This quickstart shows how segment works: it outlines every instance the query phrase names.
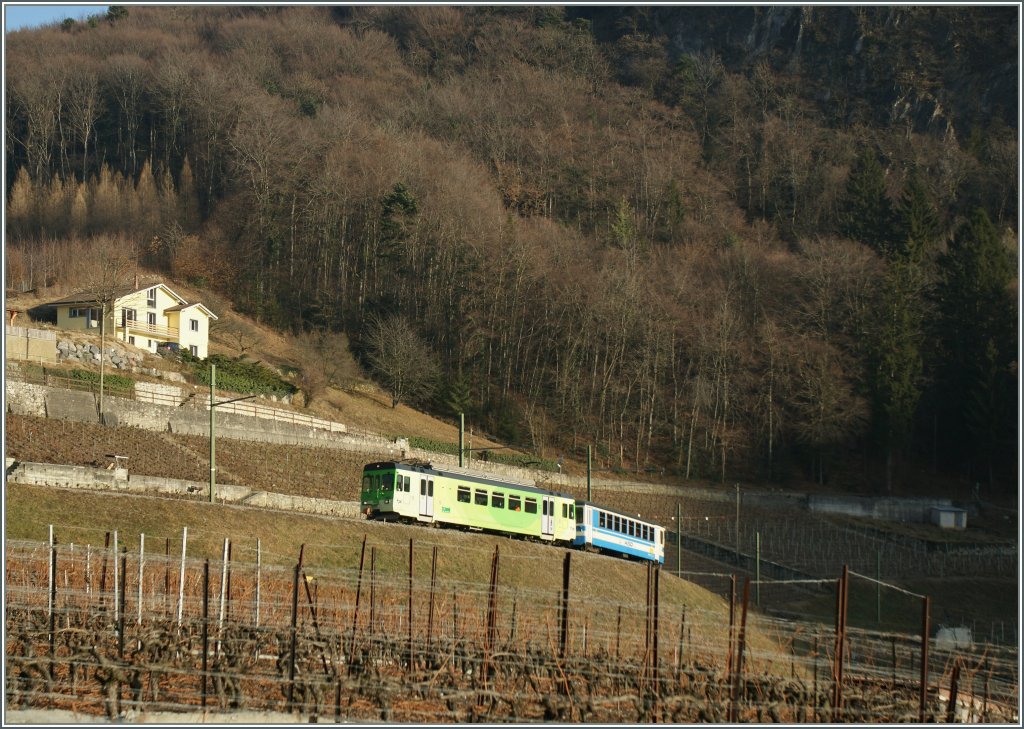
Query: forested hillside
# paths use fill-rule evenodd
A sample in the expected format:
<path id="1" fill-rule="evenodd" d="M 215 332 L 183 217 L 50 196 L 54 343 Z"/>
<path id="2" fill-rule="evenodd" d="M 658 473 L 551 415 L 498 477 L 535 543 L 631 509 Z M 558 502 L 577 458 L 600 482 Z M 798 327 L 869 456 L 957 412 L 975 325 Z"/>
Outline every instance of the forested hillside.
<path id="1" fill-rule="evenodd" d="M 592 442 L 603 468 L 668 469 L 688 478 L 821 482 L 896 493 L 911 479 L 946 477 L 1014 489 L 1018 456 L 1017 7 L 607 7 L 112 7 L 106 16 L 6 34 L 7 290 L 72 288 L 81 257 L 119 240 L 148 269 L 229 298 L 240 311 L 297 336 L 347 335 L 363 364 L 394 396 L 447 416 L 463 410 L 475 426 L 535 452 L 575 454 Z"/>

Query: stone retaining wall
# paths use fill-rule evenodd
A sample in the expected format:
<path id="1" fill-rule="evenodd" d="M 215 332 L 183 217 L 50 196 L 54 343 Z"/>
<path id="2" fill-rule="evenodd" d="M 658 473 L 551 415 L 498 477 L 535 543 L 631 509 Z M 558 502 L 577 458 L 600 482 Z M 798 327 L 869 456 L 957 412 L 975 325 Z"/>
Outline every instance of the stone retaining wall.
<path id="1" fill-rule="evenodd" d="M 209 484 L 184 480 L 140 475 L 129 475 L 127 469 L 106 469 L 25 462 L 15 464 L 8 472 L 8 482 L 22 484 L 75 489 L 108 491 L 178 497 L 199 501 L 209 500 Z M 217 484 L 217 503 L 276 509 L 344 518 L 358 518 L 360 514 L 358 502 L 339 501 L 266 492 L 231 484 Z"/>

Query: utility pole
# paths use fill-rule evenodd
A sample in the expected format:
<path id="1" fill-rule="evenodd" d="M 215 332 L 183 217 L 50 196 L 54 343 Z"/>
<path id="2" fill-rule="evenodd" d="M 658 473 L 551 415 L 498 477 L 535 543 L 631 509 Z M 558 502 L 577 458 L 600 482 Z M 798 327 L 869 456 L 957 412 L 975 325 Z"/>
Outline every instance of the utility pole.
<path id="1" fill-rule="evenodd" d="M 216 470 L 215 461 L 215 403 L 214 399 L 215 381 L 215 375 L 216 367 L 211 362 L 210 367 L 210 484 L 209 499 L 210 503 L 214 503 L 215 499 Z"/>
<path id="2" fill-rule="evenodd" d="M 587 477 L 587 500 L 588 502 L 592 500 L 591 478 L 592 467 L 591 454 L 591 445 L 587 445 L 587 469 L 586 473 Z"/>
<path id="3" fill-rule="evenodd" d="M 459 417 L 459 466 L 460 468 L 464 467 L 464 439 L 465 435 L 464 414 L 460 412 Z"/>
<path id="4" fill-rule="evenodd" d="M 215 402 L 214 398 L 216 365 L 212 363 L 210 365 L 210 486 L 209 501 L 213 504 L 215 500 L 216 478 L 215 451 L 215 407 L 239 401 L 255 398 L 257 395 L 253 394 L 219 402 Z"/>

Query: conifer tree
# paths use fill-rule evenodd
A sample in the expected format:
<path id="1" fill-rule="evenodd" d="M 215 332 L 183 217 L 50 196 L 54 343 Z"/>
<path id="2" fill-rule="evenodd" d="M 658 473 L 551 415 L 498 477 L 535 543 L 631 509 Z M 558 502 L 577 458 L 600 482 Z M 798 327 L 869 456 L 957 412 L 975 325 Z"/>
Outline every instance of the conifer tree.
<path id="1" fill-rule="evenodd" d="M 929 194 L 919 173 L 915 170 L 910 174 L 904 191 L 895 212 L 893 256 L 900 256 L 914 260 L 920 261 L 934 245 L 940 234 L 940 224 L 937 212 Z"/>
<path id="2" fill-rule="evenodd" d="M 1010 288 L 1013 273 L 1010 257 L 984 210 L 978 207 L 959 228 L 950 245 L 949 251 L 939 259 L 939 281 L 935 294 L 939 317 L 938 336 L 944 365 L 938 374 L 943 415 L 944 440 L 950 448 L 987 470 L 990 481 L 998 430 L 1005 437 L 1015 435 L 1014 408 L 1005 409 L 1006 404 L 1016 402 L 1016 384 L 1013 370 L 1017 345 L 1015 308 Z"/>
<path id="3" fill-rule="evenodd" d="M 891 243 L 893 214 L 892 207 L 885 190 L 885 171 L 873 150 L 867 149 L 859 156 L 848 178 L 845 198 L 840 213 L 840 229 L 843 235 L 869 246 L 879 252 L 885 252 Z"/>

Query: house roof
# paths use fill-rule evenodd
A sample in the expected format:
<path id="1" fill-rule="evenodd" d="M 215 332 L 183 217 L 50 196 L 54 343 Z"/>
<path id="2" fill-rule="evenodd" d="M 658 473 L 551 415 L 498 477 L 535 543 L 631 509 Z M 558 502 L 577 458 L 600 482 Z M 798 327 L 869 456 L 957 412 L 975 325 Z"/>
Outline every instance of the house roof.
<path id="1" fill-rule="evenodd" d="M 152 283 L 141 287 L 131 286 L 127 287 L 123 287 L 114 291 L 114 296 L 115 300 L 121 299 L 134 294 L 142 293 L 156 287 L 162 288 L 174 298 L 183 304 L 187 304 L 187 301 L 163 283 Z M 81 291 L 49 303 L 52 305 L 89 304 L 96 304 L 96 297 L 89 292 L 83 292 Z"/>
<path id="2" fill-rule="evenodd" d="M 201 308 L 206 314 L 206 315 L 213 319 L 218 319 L 218 317 L 201 302 L 197 302 L 192 304 L 183 304 L 165 309 L 164 312 L 175 311 L 183 311 L 192 308 Z"/>

